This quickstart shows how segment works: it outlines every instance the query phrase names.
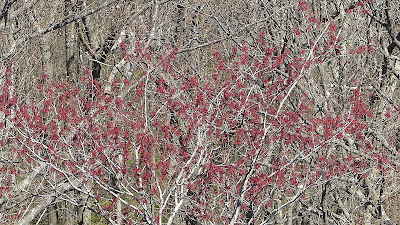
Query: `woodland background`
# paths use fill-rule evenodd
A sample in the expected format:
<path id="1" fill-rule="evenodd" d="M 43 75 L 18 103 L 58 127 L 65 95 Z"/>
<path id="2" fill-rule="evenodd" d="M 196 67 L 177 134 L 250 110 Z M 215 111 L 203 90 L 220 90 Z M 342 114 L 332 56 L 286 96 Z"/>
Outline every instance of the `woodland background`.
<path id="1" fill-rule="evenodd" d="M 123 0 L 1 0 L 0 5 L 0 83 L 0 220 L 2 224 L 303 224 L 400 224 L 400 183 L 399 92 L 400 2 L 388 0 L 250 0 L 196 0 L 133 1 Z"/>

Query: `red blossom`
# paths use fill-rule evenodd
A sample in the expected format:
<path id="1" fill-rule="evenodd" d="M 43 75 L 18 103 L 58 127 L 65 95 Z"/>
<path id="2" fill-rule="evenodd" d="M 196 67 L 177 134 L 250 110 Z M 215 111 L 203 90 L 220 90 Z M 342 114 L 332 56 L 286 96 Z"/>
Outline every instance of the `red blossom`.
<path id="1" fill-rule="evenodd" d="M 305 11 L 307 11 L 308 7 L 308 2 L 306 1 L 301 1 L 300 0 L 299 5 L 300 10 Z"/>

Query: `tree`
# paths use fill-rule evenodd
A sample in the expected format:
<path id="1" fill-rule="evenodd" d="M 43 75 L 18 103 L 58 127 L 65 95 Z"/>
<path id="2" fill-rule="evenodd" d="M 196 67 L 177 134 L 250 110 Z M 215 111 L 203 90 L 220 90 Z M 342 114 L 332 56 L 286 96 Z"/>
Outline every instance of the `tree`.
<path id="1" fill-rule="evenodd" d="M 153 1 L 135 4 L 122 1 L 107 1 L 95 4 L 90 1 L 61 1 L 56 3 L 65 18 L 50 22 L 36 9 L 26 21 L 18 18 L 18 3 L 25 9 L 49 3 L 38 1 L 19 3 L 6 1 L 8 15 L 3 29 L 9 29 L 8 37 L 19 34 L 22 38 L 3 45 L 5 74 L 0 98 L 1 126 L 0 209 L 2 222 L 9 224 L 51 223 L 168 224 L 302 224 L 397 223 L 399 219 L 393 209 L 398 195 L 398 108 L 397 89 L 398 69 L 396 52 L 399 45 L 394 25 L 397 2 L 350 1 L 326 2 L 316 1 L 282 2 L 264 1 L 242 2 Z M 43 68 L 37 70 L 31 78 L 19 60 L 29 61 L 25 56 L 39 46 L 42 57 L 33 54 L 31 60 L 42 62 Z M 123 19 L 109 22 L 100 21 L 113 16 Z M 32 47 L 19 50 L 24 45 L 30 42 Z M 61 52 L 54 46 L 64 46 Z M 20 26 L 24 29 L 13 34 Z M 56 31 L 64 35 L 57 38 Z M 23 86 L 29 81 L 34 85 Z M 32 22 L 32 28 L 24 25 Z"/>

